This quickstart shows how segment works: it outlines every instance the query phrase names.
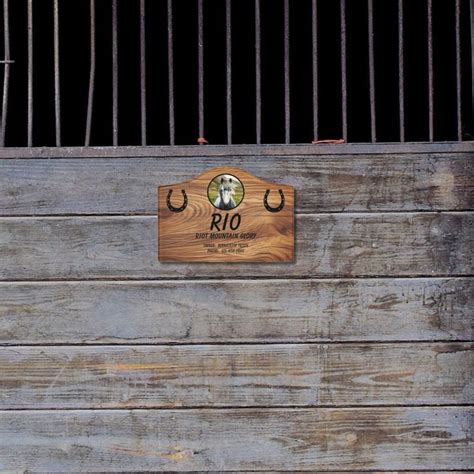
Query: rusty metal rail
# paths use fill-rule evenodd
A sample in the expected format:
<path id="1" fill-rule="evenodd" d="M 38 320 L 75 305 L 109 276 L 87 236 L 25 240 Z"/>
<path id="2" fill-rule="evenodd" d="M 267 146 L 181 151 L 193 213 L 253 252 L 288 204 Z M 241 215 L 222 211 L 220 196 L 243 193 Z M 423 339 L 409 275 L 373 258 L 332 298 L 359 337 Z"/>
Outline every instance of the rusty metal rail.
<path id="1" fill-rule="evenodd" d="M 225 111 L 221 117 L 208 118 L 207 98 L 211 58 L 207 56 L 206 29 L 215 27 L 206 12 L 209 7 L 205 0 L 194 0 L 196 4 L 197 69 L 195 78 L 197 86 L 197 103 L 189 105 L 189 109 L 198 115 L 195 143 L 206 144 L 209 121 L 226 121 L 224 144 L 234 144 L 234 124 L 243 118 L 235 115 L 233 89 L 239 85 L 239 71 L 233 64 L 236 45 L 234 36 L 236 28 L 233 11 L 236 4 L 230 0 L 223 0 L 225 7 L 225 34 L 223 38 L 225 54 L 223 62 L 225 82 Z M 320 0 L 306 0 L 309 6 L 308 27 L 311 40 L 311 56 L 308 60 L 308 76 L 311 76 L 312 136 L 307 136 L 307 143 L 332 138 L 351 143 L 350 111 L 352 90 L 349 83 L 351 75 L 349 64 L 350 52 L 348 35 L 351 27 L 351 20 L 345 0 L 339 1 L 339 13 L 340 101 L 340 135 L 333 137 L 321 137 L 321 125 L 326 118 L 320 114 L 321 85 L 319 75 L 322 65 L 319 53 L 321 21 L 319 11 L 321 7 Z M 136 72 L 140 90 L 140 142 L 135 144 L 144 146 L 152 143 L 155 131 L 150 129 L 149 110 L 152 106 L 149 91 L 155 85 L 149 80 L 147 61 L 152 60 L 147 43 L 147 7 L 149 0 L 135 0 L 138 23 L 137 52 L 139 59 L 139 68 Z M 471 94 L 471 86 L 463 76 L 463 64 L 472 62 L 468 51 L 463 51 L 461 11 L 464 0 L 448 0 L 452 5 L 452 20 L 454 34 L 455 56 L 453 76 L 455 80 L 455 117 L 456 141 L 469 140 L 469 131 L 465 131 L 466 108 L 463 103 Z M 293 0 L 282 0 L 282 50 L 283 94 L 282 98 L 283 124 L 282 143 L 292 144 L 293 116 L 299 112 L 293 108 L 292 54 L 300 54 L 292 50 L 291 32 L 294 27 L 292 12 Z M 261 0 L 253 0 L 254 31 L 249 31 L 254 37 L 254 85 L 253 96 L 248 99 L 255 102 L 255 144 L 265 143 L 261 125 L 265 119 L 266 105 L 263 94 L 265 67 L 265 45 L 262 39 L 266 28 L 264 7 Z M 376 8 L 374 0 L 360 0 L 367 10 L 366 51 L 359 52 L 368 59 L 367 79 L 370 140 L 373 144 L 379 140 L 378 114 L 380 110 L 376 94 L 378 86 Z M 121 44 L 119 10 L 124 5 L 116 0 L 109 0 L 111 7 L 111 124 L 111 146 L 122 144 L 119 131 L 120 97 L 128 92 L 120 85 L 120 50 L 131 45 Z M 176 85 L 194 79 L 180 76 L 175 66 L 176 54 L 175 17 L 178 0 L 160 0 L 165 3 L 167 38 L 167 66 L 168 95 L 167 114 L 169 145 L 176 145 Z M 55 146 L 64 145 L 65 114 L 62 114 L 61 30 L 67 26 L 61 24 L 61 10 L 68 7 L 66 0 L 47 0 L 52 2 L 52 33 Z M 89 24 L 83 26 L 90 30 L 89 61 L 90 66 L 88 83 L 83 145 L 90 146 L 98 100 L 97 87 L 97 50 L 104 46 L 98 43 L 99 33 L 103 35 L 103 25 L 97 23 L 96 0 L 89 0 Z M 38 19 L 35 11 L 42 7 L 31 0 L 25 0 L 27 16 L 26 34 L 27 54 L 27 104 L 25 146 L 37 146 L 43 143 L 36 143 L 34 109 L 36 62 L 34 38 Z M 436 142 L 437 94 L 443 92 L 437 90 L 433 0 L 426 0 L 426 39 L 427 141 Z M 397 24 L 398 60 L 398 105 L 399 143 L 407 141 L 406 42 L 406 0 L 393 0 L 398 12 Z M 12 20 L 9 7 L 13 0 L 3 0 L 4 55 L 3 66 L 3 92 L 0 125 L 0 146 L 8 145 L 8 112 L 11 99 L 9 95 L 12 66 L 10 28 L 21 29 L 21 25 Z M 188 40 L 193 48 L 193 35 L 189 34 Z"/>

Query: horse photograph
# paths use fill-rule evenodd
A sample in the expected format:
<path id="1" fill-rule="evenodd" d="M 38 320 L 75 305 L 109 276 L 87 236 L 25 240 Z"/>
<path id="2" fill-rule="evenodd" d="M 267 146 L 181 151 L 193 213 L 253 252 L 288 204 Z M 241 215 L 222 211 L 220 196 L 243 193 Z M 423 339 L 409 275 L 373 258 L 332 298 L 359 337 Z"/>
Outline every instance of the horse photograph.
<path id="1" fill-rule="evenodd" d="M 221 174 L 223 175 L 216 176 L 210 183 L 208 187 L 208 197 L 213 206 L 222 210 L 231 210 L 237 207 L 243 199 L 244 193 L 244 189 L 242 184 L 238 178 L 229 174 Z"/>

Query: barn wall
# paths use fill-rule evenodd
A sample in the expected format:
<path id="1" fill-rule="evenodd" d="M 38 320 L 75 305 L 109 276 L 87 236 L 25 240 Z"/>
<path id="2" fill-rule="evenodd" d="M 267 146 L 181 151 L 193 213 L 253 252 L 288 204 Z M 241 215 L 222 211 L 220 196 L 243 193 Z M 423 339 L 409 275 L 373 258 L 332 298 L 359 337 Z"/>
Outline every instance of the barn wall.
<path id="1" fill-rule="evenodd" d="M 112 149 L 3 150 L 0 154 L 0 460 L 1 470 L 69 471 L 74 470 L 334 470 L 474 470 L 473 421 L 474 212 L 474 163 L 471 144 L 433 145 L 293 147 L 215 147 Z M 296 261 L 292 264 L 162 264 L 156 260 L 156 186 L 185 180 L 212 166 L 235 165 L 263 178 L 296 187 Z"/>

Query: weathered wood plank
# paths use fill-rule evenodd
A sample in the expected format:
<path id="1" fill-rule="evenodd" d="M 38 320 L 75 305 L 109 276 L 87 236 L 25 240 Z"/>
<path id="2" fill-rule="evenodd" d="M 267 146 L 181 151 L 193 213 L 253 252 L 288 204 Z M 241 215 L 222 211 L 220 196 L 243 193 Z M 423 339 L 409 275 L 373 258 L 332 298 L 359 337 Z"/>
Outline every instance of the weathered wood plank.
<path id="1" fill-rule="evenodd" d="M 286 275 L 295 277 L 322 276 L 328 277 L 377 276 L 465 275 L 474 273 L 474 213 L 442 213 L 392 214 L 320 214 L 298 216 L 296 224 L 296 263 L 262 264 L 222 264 L 171 264 L 157 262 L 156 234 L 157 219 L 153 217 L 116 217 L 6 218 L 0 219 L 0 260 L 2 264 L 0 279 L 105 278 L 237 277 Z"/>
<path id="2" fill-rule="evenodd" d="M 132 408 L 296 406 L 306 407 L 317 406 L 466 404 L 474 402 L 474 344 L 467 343 L 398 344 L 265 345 L 231 345 L 155 346 L 27 347 L 3 348 L 0 352 L 0 409 L 73 408 Z"/>
<path id="3" fill-rule="evenodd" d="M 471 340 L 473 335 L 474 307 L 474 278 L 441 279 L 437 278 L 409 279 L 310 280 L 281 280 L 181 281 L 0 283 L 0 344 L 81 344 L 186 342 L 201 343 L 220 341 L 248 342 L 269 341 L 324 341 Z"/>
<path id="4" fill-rule="evenodd" d="M 296 209 L 300 212 L 340 211 L 459 210 L 472 209 L 474 205 L 474 161 L 470 154 L 405 155 L 320 156 L 315 159 L 303 156 L 273 157 L 270 166 L 268 160 L 254 157 L 229 157 L 226 164 L 240 167 L 267 180 L 289 184 L 295 187 L 297 192 Z M 156 214 L 156 203 L 157 186 L 186 180 L 216 165 L 222 165 L 222 158 L 171 157 L 164 161 L 154 158 L 116 159 L 0 160 L 0 215 L 93 214 Z"/>
<path id="5" fill-rule="evenodd" d="M 430 408 L 299 409 L 141 410 L 0 412 L 0 470 L 67 471 L 125 471 L 166 470 L 173 471 L 194 470 L 314 470 L 388 469 L 444 469 L 474 469 L 474 455 L 472 434 L 473 414 L 471 407 Z"/>
<path id="6" fill-rule="evenodd" d="M 70 147 L 7 147 L 0 149 L 0 158 L 19 159 L 27 158 L 44 159 L 64 159 L 70 157 L 88 158 L 107 157 L 111 158 L 150 157 L 159 157 L 163 158 L 178 157 L 252 156 L 267 157 L 301 155 L 310 156 L 333 155 L 387 154 L 410 154 L 419 153 L 423 154 L 442 153 L 474 153 L 474 141 L 453 142 L 415 142 L 393 143 L 358 143 L 336 144 L 306 144 L 220 145 L 213 145 L 199 146 L 195 145 L 173 146 L 122 146 L 114 147 L 110 146 Z"/>

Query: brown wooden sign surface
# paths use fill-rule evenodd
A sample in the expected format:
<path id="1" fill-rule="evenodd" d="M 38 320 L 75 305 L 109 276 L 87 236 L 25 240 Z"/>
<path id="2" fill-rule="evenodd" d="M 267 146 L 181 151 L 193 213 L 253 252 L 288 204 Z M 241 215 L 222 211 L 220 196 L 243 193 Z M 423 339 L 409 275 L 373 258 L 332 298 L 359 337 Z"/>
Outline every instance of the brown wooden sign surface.
<path id="1" fill-rule="evenodd" d="M 189 181 L 158 187 L 158 257 L 161 262 L 290 262 L 294 260 L 294 187 L 267 182 L 237 168 L 229 167 L 212 168 Z"/>

